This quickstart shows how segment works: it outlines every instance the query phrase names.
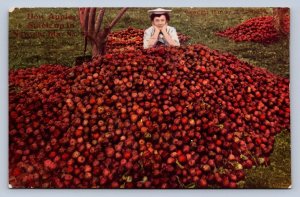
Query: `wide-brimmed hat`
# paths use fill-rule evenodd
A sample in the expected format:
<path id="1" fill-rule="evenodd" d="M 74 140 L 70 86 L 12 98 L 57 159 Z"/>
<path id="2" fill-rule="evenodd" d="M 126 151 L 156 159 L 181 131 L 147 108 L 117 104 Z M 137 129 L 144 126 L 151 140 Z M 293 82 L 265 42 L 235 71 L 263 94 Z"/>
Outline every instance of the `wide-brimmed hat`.
<path id="1" fill-rule="evenodd" d="M 153 14 L 151 13 L 156 14 L 162 14 L 171 12 L 173 10 L 169 10 L 161 8 L 156 8 L 158 9 L 148 10 L 148 13 Z"/>

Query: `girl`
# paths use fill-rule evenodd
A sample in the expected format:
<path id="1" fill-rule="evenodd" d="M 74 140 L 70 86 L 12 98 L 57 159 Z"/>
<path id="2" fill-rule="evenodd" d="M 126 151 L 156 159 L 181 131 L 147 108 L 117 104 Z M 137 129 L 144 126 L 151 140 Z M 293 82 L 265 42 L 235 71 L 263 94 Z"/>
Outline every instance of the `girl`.
<path id="1" fill-rule="evenodd" d="M 151 14 L 150 16 L 152 24 L 152 26 L 145 30 L 144 35 L 143 43 L 144 49 L 145 49 L 153 47 L 160 45 L 169 46 L 180 46 L 180 45 L 176 30 L 174 27 L 168 26 L 168 23 L 170 19 L 170 17 L 168 13 L 172 11 L 171 10 L 167 10 L 160 8 L 156 8 L 158 9 L 150 10 L 147 12 Z"/>

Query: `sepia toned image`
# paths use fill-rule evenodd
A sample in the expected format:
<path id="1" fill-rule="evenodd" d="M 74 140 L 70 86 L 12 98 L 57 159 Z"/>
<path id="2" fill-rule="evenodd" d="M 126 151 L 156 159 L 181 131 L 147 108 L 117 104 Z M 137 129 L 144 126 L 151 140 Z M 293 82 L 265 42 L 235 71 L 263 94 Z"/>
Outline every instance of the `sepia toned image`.
<path id="1" fill-rule="evenodd" d="M 86 8 L 16 8 L 9 11 L 9 188 L 81 189 L 208 189 L 291 188 L 291 157 L 289 68 L 290 14 L 289 8 L 147 8 Z"/>

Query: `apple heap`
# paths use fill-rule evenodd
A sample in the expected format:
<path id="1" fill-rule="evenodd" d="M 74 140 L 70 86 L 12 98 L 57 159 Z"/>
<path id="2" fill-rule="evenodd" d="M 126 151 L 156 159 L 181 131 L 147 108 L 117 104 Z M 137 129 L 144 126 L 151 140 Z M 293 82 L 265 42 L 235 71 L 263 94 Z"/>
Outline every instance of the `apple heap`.
<path id="1" fill-rule="evenodd" d="M 161 47 L 144 50 L 132 49 L 94 57 L 92 61 L 76 67 L 64 67 L 57 65 L 44 65 L 38 68 L 31 68 L 9 71 L 9 183 L 15 188 L 209 188 L 237 188 L 246 175 L 244 170 L 260 165 L 269 165 L 276 135 L 283 130 L 290 130 L 289 80 L 239 60 L 233 55 L 212 50 L 202 45 L 191 45 L 178 47 Z"/>
<path id="2" fill-rule="evenodd" d="M 225 30 L 217 32 L 216 35 L 230 38 L 237 42 L 246 41 L 256 42 L 261 43 L 268 44 L 276 42 L 279 38 L 279 34 L 275 27 L 274 26 L 274 17 L 272 16 L 265 16 L 261 17 L 258 17 L 249 19 L 242 23 L 234 27 L 231 27 Z M 286 15 L 284 19 L 284 31 L 289 34 L 289 15 Z"/>

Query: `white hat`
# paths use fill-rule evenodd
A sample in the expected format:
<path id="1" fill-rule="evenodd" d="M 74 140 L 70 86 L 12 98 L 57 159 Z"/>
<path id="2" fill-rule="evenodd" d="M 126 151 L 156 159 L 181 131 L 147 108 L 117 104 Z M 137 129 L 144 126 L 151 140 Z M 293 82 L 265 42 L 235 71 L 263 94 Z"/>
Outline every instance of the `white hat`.
<path id="1" fill-rule="evenodd" d="M 157 14 L 161 14 L 170 12 L 173 10 L 167 10 L 162 8 L 158 8 L 153 10 L 148 10 L 148 13 L 153 14 L 151 13 Z"/>

